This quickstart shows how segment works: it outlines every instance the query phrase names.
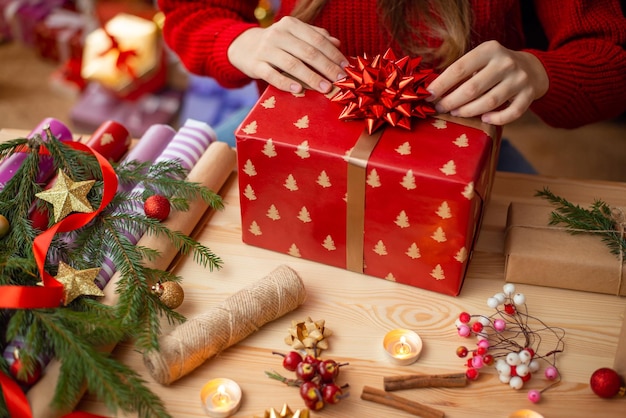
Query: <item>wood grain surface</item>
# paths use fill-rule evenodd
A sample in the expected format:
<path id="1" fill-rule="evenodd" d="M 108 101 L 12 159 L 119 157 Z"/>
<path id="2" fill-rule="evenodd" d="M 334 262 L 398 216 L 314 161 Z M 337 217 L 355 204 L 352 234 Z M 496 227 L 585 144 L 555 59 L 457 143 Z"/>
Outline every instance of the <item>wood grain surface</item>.
<path id="1" fill-rule="evenodd" d="M 502 290 L 504 273 L 503 242 L 507 208 L 511 201 L 532 202 L 535 191 L 548 185 L 553 192 L 585 207 L 598 197 L 616 206 L 626 207 L 626 184 L 523 175 L 499 172 L 496 176 L 492 194 L 461 295 L 452 297 L 355 273 L 242 244 L 237 176 L 234 172 L 221 190 L 226 209 L 212 214 L 196 237 L 222 258 L 224 266 L 221 270 L 209 272 L 189 259 L 182 259 L 175 268 L 175 273 L 184 277 L 185 301 L 177 311 L 190 318 L 220 303 L 230 295 L 261 278 L 283 263 L 291 267 L 303 278 L 307 291 L 307 299 L 298 309 L 266 325 L 236 345 L 229 348 L 188 375 L 168 386 L 154 383 L 144 365 L 142 355 L 134 350 L 131 342 L 123 342 L 112 352 L 115 357 L 131 366 L 144 376 L 149 387 L 163 399 L 171 415 L 178 418 L 207 416 L 200 403 L 200 389 L 210 378 L 221 377 L 234 379 L 244 392 L 241 407 L 235 417 L 263 416 L 264 411 L 287 404 L 294 409 L 303 407 L 298 391 L 266 376 L 264 371 L 275 370 L 287 376 L 292 374 L 282 369 L 281 358 L 271 352 L 290 350 L 283 341 L 292 320 L 324 319 L 333 333 L 323 357 L 350 363 L 341 369 L 339 383 L 349 383 L 351 395 L 339 404 L 328 406 L 313 417 L 409 417 L 408 413 L 359 399 L 363 386 L 382 388 L 384 376 L 421 373 L 453 373 L 464 371 L 464 360 L 455 356 L 456 347 L 473 343 L 457 336 L 454 322 L 461 311 L 488 315 L 493 312 L 486 304 L 487 298 Z M 626 411 L 626 398 L 600 399 L 589 389 L 589 378 L 595 369 L 612 366 L 626 306 L 626 299 L 617 296 L 518 284 L 516 289 L 526 295 L 529 313 L 553 327 L 565 329 L 565 352 L 558 357 L 558 366 L 564 379 L 560 384 L 544 392 L 540 403 L 532 405 L 526 396 L 528 390 L 546 387 L 541 369 L 520 391 L 499 382 L 494 368 L 483 371 L 479 379 L 462 388 L 428 388 L 403 390 L 394 393 L 445 412 L 445 417 L 508 417 L 519 409 L 531 409 L 546 417 L 619 417 Z M 393 366 L 386 357 L 382 344 L 384 334 L 395 328 L 411 328 L 422 337 L 424 348 L 419 360 L 410 366 Z M 88 393 L 76 409 L 110 416 L 116 416 Z M 5 139 L 15 132 L 4 130 L 0 134 Z M 173 329 L 165 322 L 164 333 Z"/>

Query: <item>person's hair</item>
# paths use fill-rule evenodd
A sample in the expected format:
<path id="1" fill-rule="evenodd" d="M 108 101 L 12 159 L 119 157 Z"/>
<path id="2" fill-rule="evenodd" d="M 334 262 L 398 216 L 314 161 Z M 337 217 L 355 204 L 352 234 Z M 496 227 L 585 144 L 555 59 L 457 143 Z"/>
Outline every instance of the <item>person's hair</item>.
<path id="1" fill-rule="evenodd" d="M 442 68 L 447 66 L 465 53 L 469 47 L 471 24 L 471 12 L 468 0 L 378 0 L 378 11 L 391 38 L 398 42 L 404 54 L 415 56 L 422 56 L 425 60 L 433 63 Z M 311 23 L 329 0 L 298 0 L 291 15 L 307 23 Z M 425 40 L 431 38 L 441 40 L 438 48 L 428 47 Z M 419 21 L 419 25 L 414 24 Z"/>

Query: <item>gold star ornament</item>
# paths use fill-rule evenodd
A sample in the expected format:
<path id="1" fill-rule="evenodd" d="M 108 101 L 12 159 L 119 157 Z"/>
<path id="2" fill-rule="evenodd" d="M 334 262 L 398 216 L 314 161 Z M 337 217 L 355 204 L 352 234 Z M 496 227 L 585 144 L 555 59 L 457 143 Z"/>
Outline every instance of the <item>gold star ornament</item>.
<path id="1" fill-rule="evenodd" d="M 287 404 L 284 404 L 280 412 L 273 408 L 266 410 L 263 416 L 259 417 L 255 416 L 255 418 L 309 418 L 310 414 L 309 413 L 309 409 L 305 408 L 303 409 L 299 409 L 294 412 L 290 408 Z"/>
<path id="2" fill-rule="evenodd" d="M 59 262 L 59 266 L 56 278 L 55 279 L 63 285 L 64 289 L 64 303 L 66 306 L 79 296 L 87 295 L 94 296 L 104 296 L 103 291 L 93 282 L 100 272 L 100 268 L 94 268 L 83 270 L 76 270 L 63 262 Z"/>
<path id="3" fill-rule="evenodd" d="M 86 197 L 96 180 L 75 182 L 60 170 L 53 187 L 49 189 L 36 194 L 37 197 L 52 204 L 53 205 L 55 222 L 58 222 L 72 212 L 76 212 L 89 213 L 94 211 Z"/>

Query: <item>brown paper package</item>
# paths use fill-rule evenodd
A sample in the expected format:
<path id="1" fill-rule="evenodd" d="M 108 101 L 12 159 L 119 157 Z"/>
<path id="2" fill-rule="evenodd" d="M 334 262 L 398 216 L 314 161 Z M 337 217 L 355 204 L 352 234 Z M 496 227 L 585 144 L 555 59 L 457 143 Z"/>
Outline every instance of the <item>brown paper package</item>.
<path id="1" fill-rule="evenodd" d="M 626 296 L 626 268 L 615 254 L 611 253 L 607 245 L 602 241 L 599 233 L 584 233 L 573 235 L 563 226 L 549 225 L 550 213 L 554 210 L 551 206 L 513 203 L 509 206 L 505 242 L 505 280 L 509 282 L 524 283 L 543 286 L 617 295 Z"/>

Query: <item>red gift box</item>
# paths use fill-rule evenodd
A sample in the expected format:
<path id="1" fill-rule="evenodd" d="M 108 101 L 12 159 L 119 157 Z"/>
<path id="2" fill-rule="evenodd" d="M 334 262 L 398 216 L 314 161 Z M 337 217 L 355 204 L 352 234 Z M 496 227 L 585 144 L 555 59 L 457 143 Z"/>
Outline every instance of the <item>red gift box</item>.
<path id="1" fill-rule="evenodd" d="M 369 157 L 364 160 L 355 157 L 355 152 L 371 139 L 363 121 L 341 121 L 342 105 L 310 89 L 296 96 L 269 86 L 236 131 L 243 242 L 251 245 L 450 295 L 458 295 L 490 190 L 498 152 L 501 129 L 474 120 L 429 118 L 413 120 L 411 130 L 388 126 L 379 130 L 380 137 Z"/>
<path id="2" fill-rule="evenodd" d="M 80 13 L 63 9 L 58 9 L 53 12 L 35 26 L 35 36 L 34 41 L 35 49 L 41 57 L 55 62 L 62 63 L 66 62 L 71 59 L 82 58 L 84 39 L 85 34 L 92 29 L 93 23 L 84 15 Z"/>

